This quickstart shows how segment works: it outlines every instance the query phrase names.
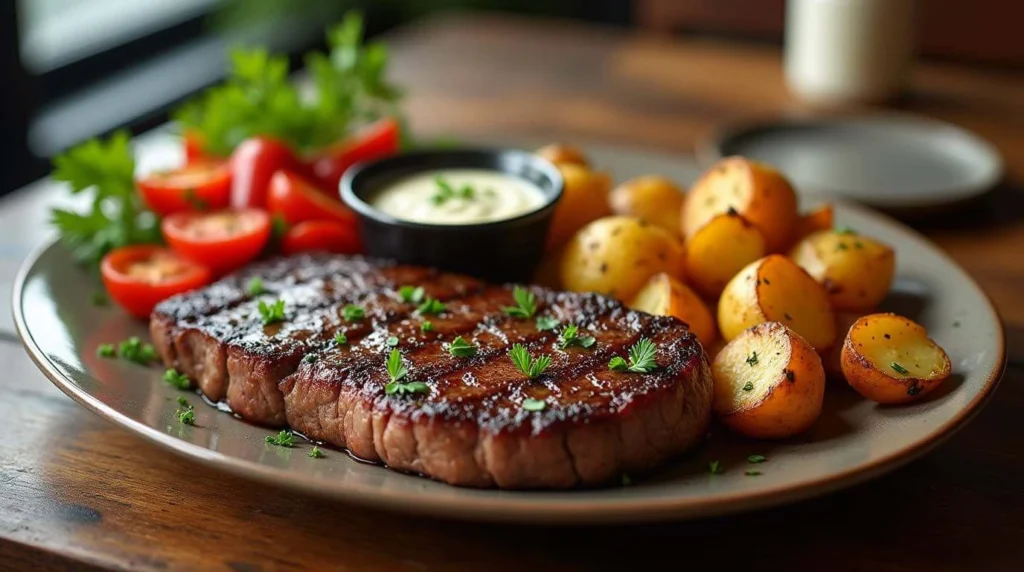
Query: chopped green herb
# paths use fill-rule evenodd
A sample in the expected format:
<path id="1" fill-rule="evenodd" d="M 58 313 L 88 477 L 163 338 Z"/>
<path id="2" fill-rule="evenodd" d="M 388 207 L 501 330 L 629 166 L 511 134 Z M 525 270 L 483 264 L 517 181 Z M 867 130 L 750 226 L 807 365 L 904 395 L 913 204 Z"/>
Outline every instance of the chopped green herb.
<path id="1" fill-rule="evenodd" d="M 91 296 L 91 301 L 94 306 L 100 307 L 104 307 L 109 305 L 109 299 L 105 292 L 97 291 Z"/>
<path id="2" fill-rule="evenodd" d="M 526 347 L 518 343 L 513 345 L 509 353 L 510 358 L 513 362 L 529 379 L 533 379 L 539 376 L 550 366 L 551 360 L 550 356 L 544 355 L 540 355 L 534 359 L 530 354 Z"/>
<path id="3" fill-rule="evenodd" d="M 903 366 L 896 362 L 891 362 L 890 365 L 891 369 L 892 369 L 898 373 L 904 375 L 908 375 L 909 371 L 903 367 Z"/>
<path id="4" fill-rule="evenodd" d="M 758 454 L 752 454 L 747 457 L 747 461 L 750 463 L 755 464 L 763 463 L 767 460 L 765 456 Z"/>
<path id="5" fill-rule="evenodd" d="M 308 354 L 303 357 L 302 362 L 307 364 L 311 364 L 316 362 L 318 359 L 317 355 L 313 354 Z"/>
<path id="6" fill-rule="evenodd" d="M 105 358 L 115 358 L 117 353 L 113 344 L 100 344 L 97 348 L 96 353 L 98 357 Z"/>
<path id="7" fill-rule="evenodd" d="M 518 285 L 513 288 L 513 298 L 517 306 L 507 306 L 502 309 L 507 315 L 518 318 L 532 318 L 536 311 L 536 303 L 535 294 L 528 289 Z"/>
<path id="8" fill-rule="evenodd" d="M 272 445 L 287 448 L 292 448 L 295 444 L 295 440 L 294 433 L 289 430 L 282 430 L 275 436 L 265 436 L 265 442 Z"/>
<path id="9" fill-rule="evenodd" d="M 448 350 L 451 355 L 457 357 L 470 357 L 476 354 L 478 350 L 477 346 L 468 342 L 460 336 L 458 336 L 450 343 Z"/>
<path id="10" fill-rule="evenodd" d="M 435 315 L 443 313 L 446 309 L 445 304 L 434 298 L 427 298 L 417 309 L 418 312 L 422 314 L 430 314 Z"/>
<path id="11" fill-rule="evenodd" d="M 847 226 L 841 226 L 835 228 L 835 233 L 842 235 L 850 235 L 857 234 L 855 230 Z"/>
<path id="12" fill-rule="evenodd" d="M 396 336 L 391 335 L 393 336 L 389 336 L 386 340 L 386 345 L 393 348 L 398 346 L 399 342 L 399 338 Z"/>
<path id="13" fill-rule="evenodd" d="M 156 353 L 154 347 L 150 344 L 144 343 L 137 337 L 133 336 L 127 340 L 123 341 L 119 344 L 117 354 L 123 359 L 142 365 L 147 365 L 156 359 Z"/>
<path id="14" fill-rule="evenodd" d="M 720 462 L 718 460 L 714 460 L 709 462 L 708 469 L 709 473 L 713 475 L 716 474 L 720 474 L 724 472 L 724 469 L 720 466 Z"/>
<path id="15" fill-rule="evenodd" d="M 177 398 L 177 402 L 179 406 L 187 408 L 191 408 L 193 407 L 184 396 L 178 396 Z"/>
<path id="16" fill-rule="evenodd" d="M 853 244 L 856 249 L 863 249 L 864 247 L 863 243 L 860 241 L 855 241 Z"/>
<path id="17" fill-rule="evenodd" d="M 182 411 L 176 412 L 179 423 L 186 425 L 195 425 L 195 416 L 194 409 L 190 406 L 189 408 Z"/>
<path id="18" fill-rule="evenodd" d="M 308 457 L 318 459 L 323 458 L 326 456 L 317 446 L 313 446 L 308 453 Z"/>
<path id="19" fill-rule="evenodd" d="M 469 200 L 475 198 L 475 190 L 471 185 L 466 184 L 456 190 L 447 180 L 442 177 L 436 177 L 435 182 L 437 186 L 437 190 L 431 197 L 431 202 L 437 205 L 441 205 L 452 199 L 459 198 Z"/>
<path id="20" fill-rule="evenodd" d="M 280 213 L 275 213 L 271 219 L 271 238 L 275 243 L 283 239 L 289 229 L 289 225 L 286 219 Z"/>
<path id="21" fill-rule="evenodd" d="M 398 292 L 402 301 L 406 303 L 412 303 L 419 304 L 424 300 L 425 291 L 423 287 L 417 287 L 409 285 L 404 285 L 399 288 Z"/>
<path id="22" fill-rule="evenodd" d="M 267 292 L 266 291 L 262 278 L 258 276 L 254 276 L 248 283 L 247 287 L 248 293 L 252 296 L 258 296 Z"/>
<path id="23" fill-rule="evenodd" d="M 536 328 L 540 331 L 547 331 L 556 329 L 560 323 L 557 319 L 549 316 L 541 316 L 536 319 Z"/>
<path id="24" fill-rule="evenodd" d="M 629 362 L 618 356 L 613 357 L 609 363 L 609 369 L 613 371 L 627 371 L 637 373 L 648 373 L 657 368 L 655 357 L 656 348 L 653 342 L 646 338 L 641 338 L 638 342 L 629 348 Z"/>
<path id="25" fill-rule="evenodd" d="M 334 342 L 338 345 L 344 345 L 348 343 L 347 336 L 345 332 L 338 332 L 334 338 Z"/>
<path id="26" fill-rule="evenodd" d="M 527 411 L 536 412 L 543 411 L 546 407 L 546 401 L 530 398 L 525 398 L 522 403 L 522 408 Z"/>
<path id="27" fill-rule="evenodd" d="M 186 390 L 191 388 L 191 380 L 185 375 L 180 373 L 175 369 L 171 368 L 166 370 L 163 376 L 164 381 L 180 390 Z"/>
<path id="28" fill-rule="evenodd" d="M 748 381 L 742 388 L 743 391 L 752 391 L 754 387 L 754 386 L 752 382 Z"/>
<path id="29" fill-rule="evenodd" d="M 743 473 L 747 476 L 759 476 L 763 474 L 759 470 L 755 470 L 748 470 Z"/>
<path id="30" fill-rule="evenodd" d="M 422 332 L 428 332 L 433 331 L 434 327 L 432 322 L 428 320 L 422 322 L 420 327 Z"/>
<path id="31" fill-rule="evenodd" d="M 746 363 L 752 367 L 758 363 L 758 355 L 756 351 L 753 351 L 750 356 L 745 359 Z"/>
<path id="32" fill-rule="evenodd" d="M 596 339 L 592 336 L 580 336 L 578 326 L 574 324 L 570 324 L 565 327 L 560 334 L 559 339 L 559 344 L 562 350 L 574 345 L 586 348 L 590 348 L 596 343 Z"/>
<path id="33" fill-rule="evenodd" d="M 263 325 L 269 325 L 275 323 L 285 321 L 285 315 L 284 311 L 285 307 L 285 301 L 280 299 L 269 304 L 261 300 L 258 304 L 258 309 Z"/>
<path id="34" fill-rule="evenodd" d="M 849 248 L 847 244 L 842 242 L 838 242 L 836 245 L 836 249 L 840 251 L 844 251 L 849 249 L 847 248 Z"/>
<path id="35" fill-rule="evenodd" d="M 408 369 L 404 364 L 400 351 L 394 348 L 390 353 L 386 363 L 386 367 L 390 380 L 393 382 L 399 381 L 405 377 L 408 373 Z"/>
<path id="36" fill-rule="evenodd" d="M 429 387 L 426 383 L 417 381 L 411 382 L 399 382 L 390 382 L 385 385 L 385 394 L 390 395 L 396 394 L 399 395 L 419 393 L 429 393 Z"/>
<path id="37" fill-rule="evenodd" d="M 363 319 L 365 316 L 365 310 L 361 306 L 349 304 L 342 308 L 342 315 L 343 319 L 349 322 L 357 321 Z"/>

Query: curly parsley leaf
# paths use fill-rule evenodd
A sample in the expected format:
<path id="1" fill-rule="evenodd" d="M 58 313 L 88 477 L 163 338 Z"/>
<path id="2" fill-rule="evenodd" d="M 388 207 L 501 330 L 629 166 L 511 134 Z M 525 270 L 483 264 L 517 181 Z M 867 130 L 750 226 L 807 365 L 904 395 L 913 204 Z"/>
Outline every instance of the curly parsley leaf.
<path id="1" fill-rule="evenodd" d="M 181 390 L 186 390 L 191 388 L 191 380 L 185 375 L 180 373 L 175 369 L 171 368 L 171 369 L 166 370 L 163 376 L 163 380 L 174 387 Z"/>
<path id="2" fill-rule="evenodd" d="M 126 340 L 119 343 L 117 353 L 120 358 L 142 365 L 147 365 L 156 360 L 157 356 L 154 348 L 151 344 L 143 343 L 138 337 L 134 336 Z"/>
<path id="3" fill-rule="evenodd" d="M 509 353 L 510 359 L 529 379 L 533 379 L 539 376 L 550 366 L 551 360 L 550 356 L 544 355 L 540 355 L 536 358 L 532 357 L 526 347 L 518 343 L 513 345 Z"/>
<path id="4" fill-rule="evenodd" d="M 646 338 L 641 338 L 638 342 L 629 348 L 628 353 L 629 359 L 628 361 L 618 356 L 611 358 L 609 365 L 609 369 L 613 371 L 627 371 L 637 373 L 648 373 L 657 368 L 655 357 L 656 347 L 653 342 Z"/>
<path id="5" fill-rule="evenodd" d="M 268 304 L 264 301 L 260 301 L 257 308 L 263 324 L 268 325 L 275 323 L 280 322 L 285 320 L 285 301 L 280 299 Z"/>
<path id="6" fill-rule="evenodd" d="M 578 346 L 584 348 L 590 348 L 596 343 L 596 339 L 592 336 L 579 336 L 579 326 L 572 324 L 565 327 L 560 334 L 559 339 L 559 345 L 563 350 L 571 346 Z"/>
<path id="7" fill-rule="evenodd" d="M 286 448 L 292 448 L 295 444 L 295 438 L 293 432 L 289 430 L 282 430 L 275 436 L 266 436 L 264 441 L 268 444 Z"/>
<path id="8" fill-rule="evenodd" d="M 513 298 L 517 306 L 507 306 L 502 309 L 507 315 L 518 318 L 532 318 L 536 311 L 536 301 L 534 293 L 528 289 L 516 284 L 513 291 Z"/>

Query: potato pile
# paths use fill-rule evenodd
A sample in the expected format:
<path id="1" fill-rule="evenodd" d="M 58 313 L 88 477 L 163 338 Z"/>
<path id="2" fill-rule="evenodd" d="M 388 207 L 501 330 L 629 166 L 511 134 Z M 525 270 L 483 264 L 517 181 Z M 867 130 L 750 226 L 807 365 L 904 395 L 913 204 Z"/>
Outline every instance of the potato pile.
<path id="1" fill-rule="evenodd" d="M 740 157 L 729 157 L 712 166 L 687 192 L 664 176 L 650 175 L 626 181 L 613 189 L 609 174 L 592 170 L 590 160 L 574 146 L 550 145 L 537 152 L 558 166 L 565 180 L 564 194 L 552 221 L 547 254 L 538 271 L 537 281 L 548 286 L 599 293 L 618 298 L 637 310 L 676 317 L 687 324 L 711 357 L 715 389 L 713 408 L 722 423 L 737 433 L 754 438 L 785 438 L 809 429 L 821 413 L 827 374 L 841 377 L 862 396 L 883 404 L 908 403 L 930 392 L 951 374 L 949 358 L 920 325 L 898 315 L 872 313 L 889 291 L 895 273 L 895 253 L 891 247 L 848 228 L 835 228 L 831 204 L 800 215 L 795 191 L 785 177 L 770 166 Z"/>

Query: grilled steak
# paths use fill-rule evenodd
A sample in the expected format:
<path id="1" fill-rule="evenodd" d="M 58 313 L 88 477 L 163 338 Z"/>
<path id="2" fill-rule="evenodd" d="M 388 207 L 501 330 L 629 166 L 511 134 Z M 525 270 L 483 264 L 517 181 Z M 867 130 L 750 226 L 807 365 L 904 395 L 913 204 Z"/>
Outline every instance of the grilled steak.
<path id="1" fill-rule="evenodd" d="M 557 331 L 539 331 L 534 320 L 509 316 L 502 308 L 514 305 L 512 287 L 491 285 L 463 276 L 357 257 L 307 255 L 258 264 L 202 290 L 171 298 L 155 308 L 150 332 L 164 362 L 192 378 L 211 400 L 225 400 L 243 419 L 270 426 L 287 425 L 313 439 L 349 449 L 356 456 L 458 485 L 512 488 L 560 488 L 601 483 L 627 471 L 643 470 L 687 449 L 703 437 L 710 417 L 711 379 L 703 350 L 679 320 L 631 311 L 607 297 L 534 288 L 539 315 L 578 325 L 581 332 L 597 339 L 593 346 L 560 348 Z M 608 371 L 608 361 L 645 336 L 655 342 L 658 368 L 647 374 Z M 386 395 L 386 359 L 395 337 L 409 371 L 408 380 L 426 382 L 430 393 Z M 515 342 L 553 359 L 549 368 L 531 381 L 507 357 Z M 425 296 L 445 302 L 444 312 L 427 316 L 397 294 L 401 285 L 423 286 Z M 285 320 L 264 326 L 257 306 L 277 299 L 285 302 Z M 476 356 L 455 358 L 447 349 L 457 335 L 478 346 Z M 346 320 L 345 306 L 357 305 L 366 311 L 362 319 Z M 522 405 L 527 397 L 546 402 L 543 411 L 526 411 Z M 251 277 L 260 276 L 264 292 L 253 295 L 247 286 Z M 337 333 L 344 333 L 348 343 L 336 343 Z"/>

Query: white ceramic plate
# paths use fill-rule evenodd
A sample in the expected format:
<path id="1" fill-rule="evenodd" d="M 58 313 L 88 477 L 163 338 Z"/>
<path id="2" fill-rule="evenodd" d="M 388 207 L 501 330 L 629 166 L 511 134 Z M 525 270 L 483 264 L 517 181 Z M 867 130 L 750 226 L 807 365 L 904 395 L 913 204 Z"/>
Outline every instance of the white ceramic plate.
<path id="1" fill-rule="evenodd" d="M 160 381 L 161 371 L 95 357 L 97 344 L 146 335 L 146 326 L 113 309 L 91 306 L 92 282 L 74 265 L 68 252 L 56 244 L 39 249 L 25 262 L 14 291 L 14 321 L 30 355 L 47 377 L 68 395 L 97 414 L 168 449 L 223 470 L 328 497 L 387 509 L 482 520 L 589 523 L 695 517 L 752 509 L 822 494 L 879 475 L 923 454 L 966 423 L 993 393 L 1004 366 L 1004 334 L 992 304 L 964 271 L 926 240 L 887 218 L 856 207 L 838 205 L 837 221 L 895 246 L 898 255 L 897 285 L 883 309 L 903 313 L 922 323 L 951 356 L 955 376 L 920 403 L 903 407 L 882 407 L 864 400 L 840 383 L 830 383 L 822 416 L 811 433 L 788 441 L 768 443 L 743 440 L 716 429 L 701 448 L 650 474 L 633 476 L 632 486 L 553 492 L 521 492 L 463 489 L 353 461 L 344 452 L 328 450 L 326 459 L 307 458 L 308 444 L 286 450 L 263 443 L 270 431 L 251 426 L 202 403 L 197 395 L 187 395 L 197 405 L 195 427 L 179 425 L 174 416 L 179 393 Z M 646 172 L 662 172 L 688 181 L 694 176 L 686 159 L 622 150 L 594 149 L 595 158 L 620 178 Z M 761 476 L 745 476 L 748 454 L 764 454 L 769 460 L 757 467 Z M 710 460 L 718 460 L 725 473 L 708 475 Z"/>

